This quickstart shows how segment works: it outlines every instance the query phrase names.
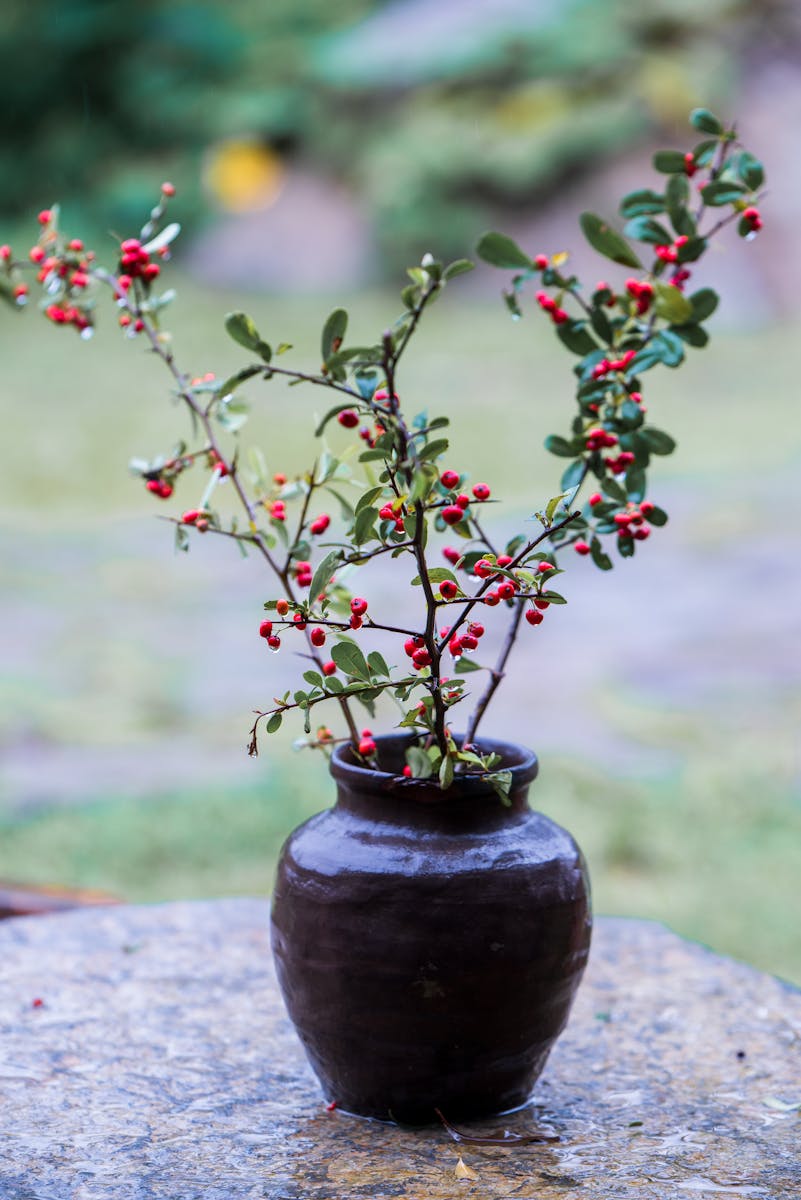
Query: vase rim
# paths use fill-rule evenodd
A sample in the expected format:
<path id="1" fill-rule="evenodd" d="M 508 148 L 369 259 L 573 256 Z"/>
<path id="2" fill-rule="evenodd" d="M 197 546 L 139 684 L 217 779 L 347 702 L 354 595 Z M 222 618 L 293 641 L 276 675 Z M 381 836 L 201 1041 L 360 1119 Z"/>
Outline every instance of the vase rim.
<path id="1" fill-rule="evenodd" d="M 350 743 L 341 743 L 335 747 L 330 762 L 330 774 L 339 782 L 376 792 L 405 791 L 411 794 L 422 792 L 435 792 L 442 802 L 448 802 L 450 789 L 441 790 L 435 780 L 409 780 L 395 773 L 363 765 L 354 760 Z M 512 790 L 525 786 L 537 776 L 539 764 L 536 754 L 520 744 L 489 738 L 479 738 L 478 747 L 484 753 L 492 752 L 502 755 L 498 770 L 510 770 L 512 774 Z M 475 773 L 456 777 L 458 793 L 476 796 L 495 792 L 486 774 Z M 394 748 L 399 754 L 405 744 L 410 744 L 415 740 L 414 735 L 395 733 L 376 736 L 375 740 L 379 748 Z M 458 745 L 462 738 L 457 734 L 454 738 Z"/>

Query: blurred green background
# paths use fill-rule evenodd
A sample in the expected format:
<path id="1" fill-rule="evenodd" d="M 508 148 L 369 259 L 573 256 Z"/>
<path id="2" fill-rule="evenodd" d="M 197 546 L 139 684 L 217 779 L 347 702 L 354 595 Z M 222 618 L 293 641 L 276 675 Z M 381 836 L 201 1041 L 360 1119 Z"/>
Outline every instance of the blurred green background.
<path id="1" fill-rule="evenodd" d="M 538 749 L 543 766 L 533 799 L 574 832 L 589 857 L 598 911 L 657 917 L 682 932 L 800 983 L 801 786 L 798 752 L 801 646 L 797 523 L 801 429 L 795 392 L 801 361 L 793 267 L 801 254 L 795 219 L 801 30 L 795 5 L 780 3 L 531 3 L 451 3 L 348 0 L 334 10 L 316 0 L 209 3 L 32 0 L 2 6 L 0 100 L 7 119 L 0 147 L 0 239 L 24 248 L 35 238 L 33 213 L 60 198 L 70 231 L 102 244 L 108 230 L 135 234 L 164 177 L 179 188 L 173 211 L 185 227 L 170 274 L 180 298 L 169 320 L 180 362 L 192 373 L 225 372 L 240 360 L 222 331 L 222 314 L 246 305 L 267 336 L 295 344 L 294 362 L 315 364 L 320 323 L 334 302 L 349 307 L 356 339 L 372 338 L 398 309 L 387 283 L 424 251 L 464 256 L 487 227 L 502 227 L 545 253 L 576 247 L 579 271 L 600 269 L 580 247 L 575 215 L 587 206 L 611 215 L 615 196 L 647 180 L 650 149 L 687 142 L 685 114 L 697 103 L 733 114 L 767 168 L 766 228 L 755 245 L 722 248 L 709 269 L 725 293 L 712 344 L 680 373 L 647 380 L 655 422 L 678 436 L 679 452 L 657 468 L 654 488 L 673 518 L 634 561 L 603 577 L 585 563 L 571 564 L 568 608 L 550 616 L 510 681 L 494 726 Z M 0 410 L 8 437 L 0 476 L 3 658 L 0 685 L 0 878 L 104 887 L 131 900 L 268 891 L 279 842 L 293 825 L 331 800 L 322 760 L 290 751 L 291 734 L 272 739 L 255 762 L 243 752 L 252 709 L 267 701 L 292 662 L 266 657 L 254 633 L 270 584 L 254 563 L 209 540 L 177 557 L 159 506 L 124 469 L 131 455 L 154 456 L 188 433 L 155 360 L 118 337 L 110 311 L 90 344 L 10 310 L 2 313 Z M 570 361 L 532 314 L 516 326 L 505 318 L 492 271 L 461 279 L 432 313 L 402 381 L 433 412 L 454 407 L 453 460 L 511 502 L 510 531 L 552 492 L 559 465 L 540 449 L 544 434 L 563 428 L 571 401 Z M 271 470 L 300 471 L 319 399 L 274 387 L 249 393 L 255 413 L 244 435 L 262 446 Z"/>

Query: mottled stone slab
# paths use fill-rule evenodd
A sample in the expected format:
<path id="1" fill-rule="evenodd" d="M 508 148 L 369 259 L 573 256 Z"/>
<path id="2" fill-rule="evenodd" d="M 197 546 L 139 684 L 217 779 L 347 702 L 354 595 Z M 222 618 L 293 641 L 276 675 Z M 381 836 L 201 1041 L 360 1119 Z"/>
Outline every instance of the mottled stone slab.
<path id="1" fill-rule="evenodd" d="M 697 1196 L 795 1200 L 801 1193 L 801 991 L 686 942 L 656 924 L 624 920 L 599 920 L 591 963 L 568 1029 L 552 1055 L 531 1107 L 504 1120 L 471 1127 L 472 1132 L 545 1130 L 560 1135 L 559 1144 L 502 1147 L 456 1146 L 443 1129 L 410 1131 L 327 1112 L 277 995 L 268 948 L 268 910 L 265 901 L 229 900 L 85 911 L 5 921 L 0 927 L 0 1199 L 13 1200 L 444 1200 L 461 1196 L 526 1200 L 690 1200 Z M 475 1179 L 456 1175 L 460 1155 Z"/>

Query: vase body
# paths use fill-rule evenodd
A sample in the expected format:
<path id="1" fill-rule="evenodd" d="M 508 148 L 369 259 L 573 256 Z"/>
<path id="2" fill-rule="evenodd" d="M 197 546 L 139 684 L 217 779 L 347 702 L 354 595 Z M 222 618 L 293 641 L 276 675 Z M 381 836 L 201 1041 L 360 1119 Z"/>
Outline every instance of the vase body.
<path id="1" fill-rule="evenodd" d="M 335 807 L 311 819 L 292 834 L 282 850 L 272 908 L 273 951 L 280 985 L 291 1018 L 328 1100 L 353 1113 L 411 1123 L 434 1120 L 437 1107 L 450 1119 L 490 1115 L 524 1104 L 566 1019 L 587 960 L 591 926 L 588 882 L 582 855 L 569 833 L 528 807 L 527 792 L 538 766 L 532 753 L 505 743 L 482 741 L 481 752 L 496 750 L 513 774 L 510 805 L 504 805 L 480 775 L 457 780 L 450 789 L 400 778 L 406 737 L 379 738 L 378 771 L 358 766 L 345 745 L 336 749 L 330 766 L 339 790 Z"/>

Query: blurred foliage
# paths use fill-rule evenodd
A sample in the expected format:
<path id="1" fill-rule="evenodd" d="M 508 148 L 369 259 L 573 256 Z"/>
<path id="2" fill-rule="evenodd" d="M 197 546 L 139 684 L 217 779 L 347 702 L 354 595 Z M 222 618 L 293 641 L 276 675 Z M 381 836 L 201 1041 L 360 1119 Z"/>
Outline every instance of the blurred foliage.
<path id="1" fill-rule="evenodd" d="M 8 0 L 0 9 L 0 101 L 6 120 L 0 151 L 0 211 L 7 216 L 63 199 L 72 225 L 129 230 L 137 225 L 163 177 L 180 185 L 184 222 L 209 211 L 200 184 L 207 147 L 245 139 L 288 161 L 298 154 L 332 176 L 347 181 L 371 211 L 388 268 L 395 268 L 435 243 L 440 256 L 459 255 L 500 206 L 529 205 L 562 180 L 630 144 L 655 125 L 672 132 L 696 103 L 729 109 L 741 64 L 754 43 L 781 43 L 784 24 L 793 20 L 790 0 L 646 0 L 636 7 L 621 0 L 499 0 L 491 6 L 447 0 L 342 0 L 335 8 L 318 0 L 143 0 L 134 6 L 103 0 Z"/>

